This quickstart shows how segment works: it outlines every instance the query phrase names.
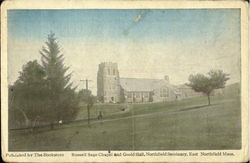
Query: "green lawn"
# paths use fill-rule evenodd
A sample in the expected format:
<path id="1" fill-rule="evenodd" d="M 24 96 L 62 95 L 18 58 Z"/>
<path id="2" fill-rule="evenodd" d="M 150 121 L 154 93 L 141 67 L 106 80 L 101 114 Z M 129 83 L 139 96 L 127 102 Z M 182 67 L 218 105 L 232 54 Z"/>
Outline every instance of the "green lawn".
<path id="1" fill-rule="evenodd" d="M 123 109 L 127 108 L 126 107 L 126 104 L 97 104 L 92 106 L 90 113 L 90 117 L 93 119 L 96 119 L 99 114 L 100 110 L 102 113 L 102 115 L 106 117 L 107 116 L 115 115 L 117 114 L 124 113 Z M 83 119 L 87 119 L 87 108 L 86 104 L 80 104 L 81 108 L 78 115 L 76 119 L 80 120 Z"/>
<path id="2" fill-rule="evenodd" d="M 240 98 L 236 94 L 228 96 L 213 96 L 211 99 L 212 105 L 207 107 L 207 97 L 202 97 L 170 102 L 147 104 L 135 104 L 127 106 L 125 104 L 97 105 L 91 109 L 91 116 L 93 119 L 91 122 L 91 128 L 88 128 L 86 121 L 79 121 L 62 125 L 57 127 L 53 130 L 46 128 L 39 129 L 33 132 L 23 130 L 15 131 L 11 131 L 9 135 L 9 149 L 14 151 L 37 150 L 105 150 L 109 149 L 114 150 L 146 150 L 169 149 L 237 149 L 241 148 L 241 123 Z M 86 108 L 82 104 L 82 109 L 77 119 L 86 119 Z M 103 122 L 95 120 L 96 116 L 101 109 L 104 114 L 104 118 Z M 124 107 L 128 110 L 121 111 Z"/>

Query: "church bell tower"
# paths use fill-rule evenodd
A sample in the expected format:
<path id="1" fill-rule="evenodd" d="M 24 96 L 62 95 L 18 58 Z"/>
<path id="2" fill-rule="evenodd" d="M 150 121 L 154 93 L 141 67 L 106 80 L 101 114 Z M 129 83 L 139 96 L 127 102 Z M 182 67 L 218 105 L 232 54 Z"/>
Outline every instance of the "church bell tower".
<path id="1" fill-rule="evenodd" d="M 120 81 L 118 67 L 117 63 L 108 62 L 104 62 L 100 64 L 99 63 L 99 67 L 97 77 L 97 96 L 99 101 L 106 103 L 116 103 L 120 102 Z"/>

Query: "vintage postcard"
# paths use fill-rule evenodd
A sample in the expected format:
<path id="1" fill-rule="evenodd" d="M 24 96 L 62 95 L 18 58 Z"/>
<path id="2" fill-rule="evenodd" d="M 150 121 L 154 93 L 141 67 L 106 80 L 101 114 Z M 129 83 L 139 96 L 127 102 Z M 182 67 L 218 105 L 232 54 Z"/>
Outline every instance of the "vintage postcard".
<path id="1" fill-rule="evenodd" d="M 6 0 L 1 7 L 1 115 L 2 159 L 8 162 L 246 162 L 248 158 L 248 49 L 248 3 L 241 1 L 172 1 L 111 1 L 49 0 L 44 2 L 29 0 Z"/>

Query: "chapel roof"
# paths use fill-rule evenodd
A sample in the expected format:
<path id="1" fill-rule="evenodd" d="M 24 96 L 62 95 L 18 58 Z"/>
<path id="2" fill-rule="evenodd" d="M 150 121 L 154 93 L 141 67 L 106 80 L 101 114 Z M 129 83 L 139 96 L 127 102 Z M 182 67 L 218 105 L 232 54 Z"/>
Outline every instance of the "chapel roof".
<path id="1" fill-rule="evenodd" d="M 152 91 L 157 88 L 164 85 L 169 85 L 167 81 L 163 79 L 153 79 L 135 78 L 120 78 L 120 83 L 122 88 L 127 91 L 140 92 L 148 92 Z"/>

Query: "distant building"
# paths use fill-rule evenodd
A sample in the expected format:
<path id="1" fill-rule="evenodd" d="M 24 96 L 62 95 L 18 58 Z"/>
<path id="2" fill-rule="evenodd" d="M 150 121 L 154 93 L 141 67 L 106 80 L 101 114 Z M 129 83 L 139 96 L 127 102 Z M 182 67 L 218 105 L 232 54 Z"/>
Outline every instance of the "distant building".
<path id="1" fill-rule="evenodd" d="M 134 103 L 141 102 L 151 102 L 166 101 L 170 101 L 175 99 L 175 90 L 173 86 L 169 83 L 168 77 L 164 78 L 166 79 L 146 79 L 126 78 L 122 78 L 120 79 L 120 83 L 124 96 L 124 102 Z"/>
<path id="2" fill-rule="evenodd" d="M 113 103 L 121 102 L 121 93 L 120 80 L 118 68 L 117 63 L 106 62 L 104 63 L 99 64 L 98 74 L 97 75 L 97 94 L 98 100 L 105 103 L 110 102 L 115 102 Z"/>
<path id="3" fill-rule="evenodd" d="M 191 87 L 186 85 L 187 84 L 183 84 L 179 86 L 178 85 L 177 89 L 179 93 L 179 98 L 181 99 L 195 97 L 203 96 L 204 95 L 203 93 L 194 91 Z"/>
<path id="4" fill-rule="evenodd" d="M 107 62 L 102 62 L 99 66 L 97 77 L 97 97 L 100 102 L 109 103 L 109 102 L 114 103 L 121 103 L 123 102 L 132 103 L 155 102 L 170 101 L 197 96 L 202 96 L 202 93 L 196 93 L 192 88 L 185 85 L 176 86 L 171 84 L 170 85 L 169 76 L 165 75 L 164 79 L 151 79 L 129 78 L 120 78 L 117 63 Z"/>

